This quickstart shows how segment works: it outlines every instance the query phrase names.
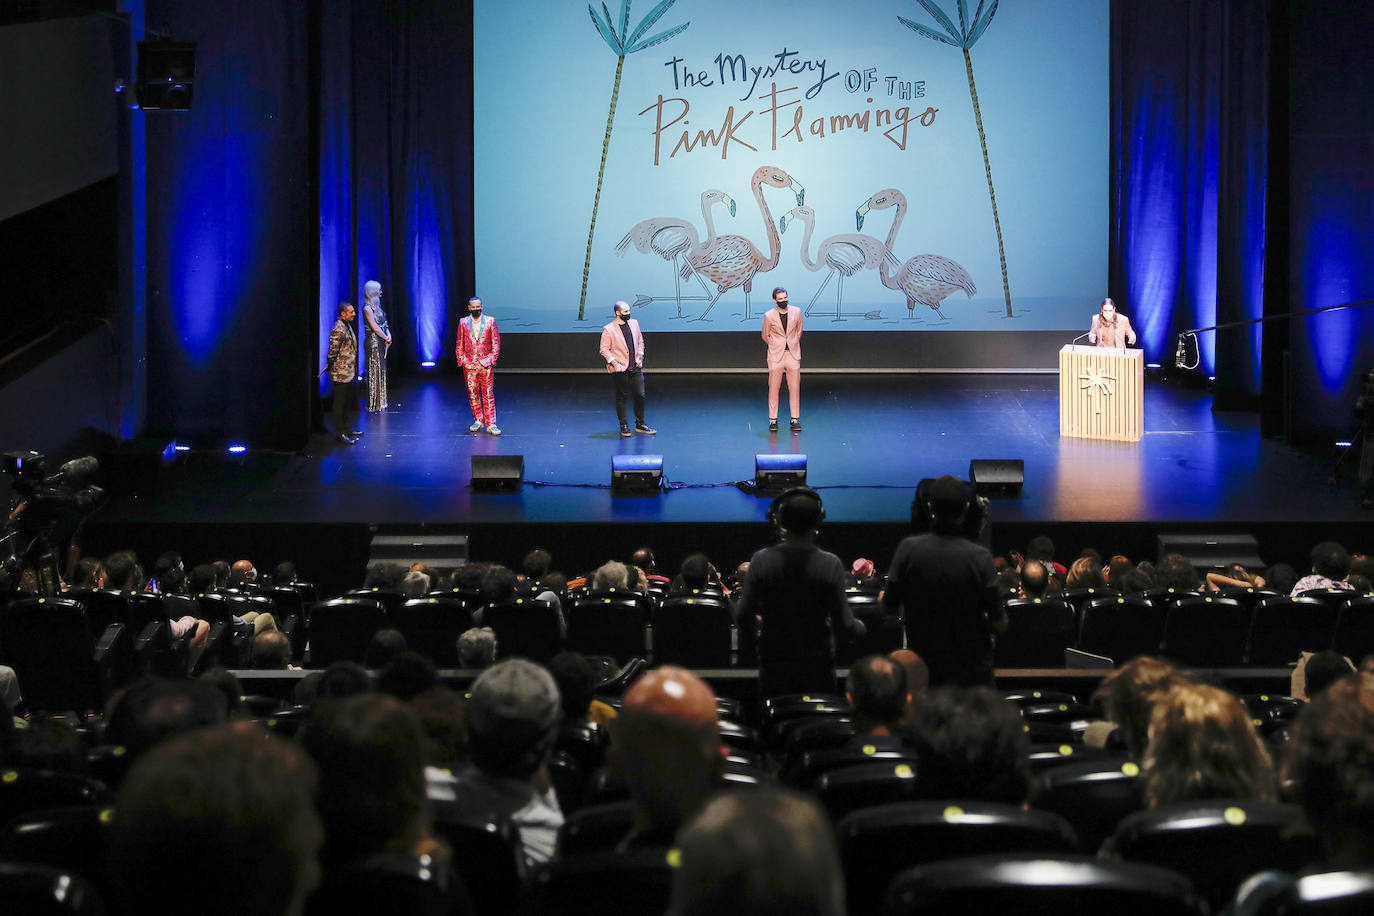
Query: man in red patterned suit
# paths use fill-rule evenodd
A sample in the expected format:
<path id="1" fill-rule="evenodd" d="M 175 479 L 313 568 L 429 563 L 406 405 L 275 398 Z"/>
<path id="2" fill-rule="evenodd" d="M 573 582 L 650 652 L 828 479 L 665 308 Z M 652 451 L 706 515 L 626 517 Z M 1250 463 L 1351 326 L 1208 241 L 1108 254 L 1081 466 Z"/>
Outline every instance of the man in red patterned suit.
<path id="1" fill-rule="evenodd" d="M 464 371 L 474 421 L 469 432 L 479 432 L 484 426 L 489 434 L 498 436 L 502 433 L 496 425 L 493 386 L 493 368 L 500 354 L 500 336 L 495 320 L 482 315 L 482 301 L 475 296 L 468 301 L 469 316 L 461 320 L 457 336 L 456 353 L 457 361 Z"/>

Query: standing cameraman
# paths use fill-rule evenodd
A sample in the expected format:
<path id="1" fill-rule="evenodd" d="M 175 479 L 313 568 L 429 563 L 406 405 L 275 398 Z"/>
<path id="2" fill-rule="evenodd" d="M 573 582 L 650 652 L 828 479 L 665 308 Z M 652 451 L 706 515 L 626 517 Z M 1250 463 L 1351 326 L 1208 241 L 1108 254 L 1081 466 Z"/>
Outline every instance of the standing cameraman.
<path id="1" fill-rule="evenodd" d="M 1362 390 L 1356 401 L 1355 412 L 1360 422 L 1358 478 L 1361 488 L 1361 507 L 1365 509 L 1374 508 L 1374 370 L 1369 370 L 1364 373 Z"/>

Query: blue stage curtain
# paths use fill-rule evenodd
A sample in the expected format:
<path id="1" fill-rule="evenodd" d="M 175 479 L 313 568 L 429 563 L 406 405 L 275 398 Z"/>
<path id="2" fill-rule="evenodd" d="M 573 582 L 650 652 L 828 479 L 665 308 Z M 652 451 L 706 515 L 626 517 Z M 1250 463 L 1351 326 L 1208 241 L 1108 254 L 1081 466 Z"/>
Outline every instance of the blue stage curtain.
<path id="1" fill-rule="evenodd" d="M 1261 315 L 1263 306 L 1265 147 L 1267 124 L 1267 22 L 1262 10 L 1243 13 L 1224 0 L 1115 0 L 1112 5 L 1113 183 L 1109 284 L 1120 307 L 1132 317 L 1150 361 L 1172 364 L 1178 331 Z M 1221 344 L 1213 333 L 1199 334 L 1201 372 L 1219 375 L 1226 386 L 1239 388 L 1250 400 L 1259 394 L 1260 335 L 1229 333 Z M 1218 346 L 1226 357 L 1225 369 L 1217 367 Z"/>
<path id="2" fill-rule="evenodd" d="M 471 4 L 442 0 L 333 0 L 320 6 L 319 188 L 320 224 L 318 367 L 322 369 L 326 342 L 341 299 L 361 304 L 363 283 L 373 278 L 384 286 L 384 306 L 392 329 L 391 371 L 404 371 L 429 361 L 452 360 L 452 337 L 469 297 L 475 293 L 473 259 Z"/>
<path id="3" fill-rule="evenodd" d="M 145 21 L 180 39 L 197 42 L 194 105 L 189 112 L 142 112 L 145 140 L 142 168 L 146 184 L 146 283 L 148 431 L 209 445 L 240 441 L 250 447 L 298 448 L 308 439 L 314 325 L 313 238 L 308 75 L 309 33 L 306 0 L 240 0 L 234 3 L 145 0 Z"/>

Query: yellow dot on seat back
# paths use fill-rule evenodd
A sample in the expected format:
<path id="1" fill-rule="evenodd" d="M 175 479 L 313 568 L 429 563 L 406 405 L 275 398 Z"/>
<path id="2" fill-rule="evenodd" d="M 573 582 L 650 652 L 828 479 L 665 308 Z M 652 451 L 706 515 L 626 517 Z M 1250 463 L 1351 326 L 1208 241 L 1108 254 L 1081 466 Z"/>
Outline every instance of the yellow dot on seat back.
<path id="1" fill-rule="evenodd" d="M 98 815 L 98 818 L 101 823 L 108 824 L 112 823 L 115 818 L 115 809 L 112 807 L 106 807 L 101 810 Z"/>
<path id="2" fill-rule="evenodd" d="M 1140 771 L 1138 764 L 1132 761 L 1126 761 L 1121 768 L 1121 772 L 1125 775 L 1132 777 L 1138 776 Z"/>
<path id="3" fill-rule="evenodd" d="M 863 754 L 871 756 L 876 753 L 877 749 L 874 745 L 870 744 L 866 744 L 861 749 Z"/>
<path id="4" fill-rule="evenodd" d="M 14 770 L 9 770 L 4 773 L 2 778 L 4 783 L 11 783 L 19 779 L 19 773 Z"/>
<path id="5" fill-rule="evenodd" d="M 675 869 L 680 867 L 681 861 L 681 851 L 677 848 L 671 848 L 667 850 L 665 858 L 668 867 Z"/>
<path id="6" fill-rule="evenodd" d="M 1061 756 L 1069 756 L 1073 754 L 1075 749 L 1070 745 L 1065 744 L 1059 746 L 1058 751 Z"/>
<path id="7" fill-rule="evenodd" d="M 1256 728 L 1260 727 L 1264 724 L 1262 719 L 1256 718 L 1251 721 Z"/>
<path id="8" fill-rule="evenodd" d="M 810 702 L 812 701 L 812 697 L 808 695 L 803 695 L 802 700 L 804 702 Z"/>
<path id="9" fill-rule="evenodd" d="M 1270 700 L 1268 695 L 1261 694 L 1259 697 L 1260 701 L 1266 702 Z"/>
<path id="10" fill-rule="evenodd" d="M 1034 698 L 1042 698 L 1042 693 L 1038 690 L 1031 693 Z"/>
<path id="11" fill-rule="evenodd" d="M 1244 824 L 1247 819 L 1247 815 L 1244 809 L 1236 806 L 1230 806 L 1225 809 L 1223 813 L 1223 818 L 1228 825 L 1237 826 Z"/>
<path id="12" fill-rule="evenodd" d="M 1057 708 L 1061 711 L 1066 711 L 1068 710 L 1068 706 L 1064 704 L 1060 704 Z"/>
<path id="13" fill-rule="evenodd" d="M 942 817 L 948 821 L 955 819 L 964 815 L 964 811 L 961 807 L 954 805 L 950 805 L 945 808 L 942 813 Z"/>
<path id="14" fill-rule="evenodd" d="M 906 764 L 899 764 L 894 769 L 894 775 L 902 779 L 911 778 L 915 775 L 914 774 L 911 767 Z"/>
<path id="15" fill-rule="evenodd" d="M 112 754 L 115 757 L 124 757 L 127 753 L 127 746 L 119 745 L 114 747 Z"/>

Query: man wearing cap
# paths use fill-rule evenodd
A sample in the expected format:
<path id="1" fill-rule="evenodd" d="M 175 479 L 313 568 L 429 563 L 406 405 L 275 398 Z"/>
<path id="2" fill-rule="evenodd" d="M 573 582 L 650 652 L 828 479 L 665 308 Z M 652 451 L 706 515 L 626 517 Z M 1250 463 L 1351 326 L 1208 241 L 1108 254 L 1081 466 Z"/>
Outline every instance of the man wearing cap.
<path id="1" fill-rule="evenodd" d="M 458 774 L 454 801 L 435 802 L 436 817 L 443 821 L 446 812 L 506 815 L 519 830 L 521 859 L 527 869 L 551 859 L 563 818 L 546 765 L 554 744 L 561 712 L 557 686 L 548 671 L 534 663 L 516 658 L 499 663 L 487 670 L 473 683 L 467 709 L 467 724 L 472 763 Z"/>

